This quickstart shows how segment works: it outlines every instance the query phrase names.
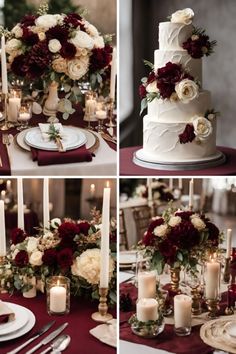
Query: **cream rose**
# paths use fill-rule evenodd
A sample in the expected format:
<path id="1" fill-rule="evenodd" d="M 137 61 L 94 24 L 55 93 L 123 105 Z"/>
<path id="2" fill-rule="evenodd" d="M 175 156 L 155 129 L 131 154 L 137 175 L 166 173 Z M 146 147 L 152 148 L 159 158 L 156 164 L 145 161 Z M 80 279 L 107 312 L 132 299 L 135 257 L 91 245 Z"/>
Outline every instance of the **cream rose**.
<path id="1" fill-rule="evenodd" d="M 73 80 L 78 80 L 84 76 L 87 73 L 89 65 L 89 58 L 87 57 L 82 57 L 78 58 L 68 61 L 68 68 L 67 66 L 68 72 L 68 76 Z"/>
<path id="2" fill-rule="evenodd" d="M 204 141 L 211 135 L 213 130 L 211 122 L 204 117 L 197 117 L 193 119 L 194 134 L 195 134 L 197 139 L 200 141 Z"/>
<path id="3" fill-rule="evenodd" d="M 156 81 L 152 81 L 154 82 L 149 83 L 146 88 L 146 91 L 149 93 L 158 93 L 159 91 L 157 87 L 157 85 Z"/>
<path id="4" fill-rule="evenodd" d="M 169 221 L 169 225 L 172 227 L 174 227 L 178 225 L 182 220 L 180 216 L 173 216 L 171 217 L 170 217 Z"/>
<path id="5" fill-rule="evenodd" d="M 29 259 L 29 263 L 34 266 L 41 266 L 43 264 L 42 259 L 43 253 L 39 251 L 36 251 L 32 253 Z"/>
<path id="6" fill-rule="evenodd" d="M 104 40 L 102 36 L 97 36 L 99 37 L 95 37 L 94 40 L 94 46 L 97 48 L 104 48 L 105 45 Z"/>
<path id="7" fill-rule="evenodd" d="M 67 71 L 67 60 L 63 59 L 65 58 L 59 57 L 55 59 L 54 59 L 52 63 L 52 66 L 53 70 L 59 73 L 66 73 Z"/>
<path id="8" fill-rule="evenodd" d="M 58 19 L 56 15 L 46 14 L 45 15 L 39 16 L 35 21 L 36 26 L 43 27 L 41 28 L 48 29 L 57 25 Z"/>
<path id="9" fill-rule="evenodd" d="M 16 25 L 11 31 L 15 36 L 17 38 L 21 38 L 23 34 L 23 32 L 22 28 L 18 25 Z"/>
<path id="10" fill-rule="evenodd" d="M 192 9 L 188 8 L 184 8 L 186 9 L 176 11 L 176 12 L 171 15 L 171 22 L 174 23 L 181 23 L 187 25 L 191 24 L 194 17 L 194 13 Z"/>
<path id="11" fill-rule="evenodd" d="M 28 237 L 27 242 L 27 252 L 31 253 L 35 251 L 37 249 L 38 243 L 38 239 L 34 237 Z"/>
<path id="12" fill-rule="evenodd" d="M 6 47 L 6 51 L 8 54 L 12 54 L 10 53 L 16 51 L 20 49 L 22 45 L 22 42 L 18 39 L 12 38 L 14 39 L 12 39 L 8 41 L 7 40 Z"/>
<path id="13" fill-rule="evenodd" d="M 193 217 L 191 218 L 191 222 L 195 228 L 199 231 L 201 231 L 205 229 L 206 225 L 198 216 Z"/>
<path id="14" fill-rule="evenodd" d="M 37 32 L 39 40 L 42 41 L 46 39 L 46 34 L 43 32 L 39 32 L 38 34 Z"/>
<path id="15" fill-rule="evenodd" d="M 94 46 L 94 42 L 93 38 L 89 36 L 86 32 L 80 31 L 78 31 L 74 37 L 70 39 L 70 42 L 76 46 L 74 47 L 85 48 L 91 50 Z"/>
<path id="16" fill-rule="evenodd" d="M 187 103 L 192 100 L 199 96 L 199 88 L 197 84 L 192 80 L 188 79 L 185 79 L 176 84 L 175 88 L 176 94 L 177 92 L 178 97 L 183 103 Z"/>
<path id="17" fill-rule="evenodd" d="M 90 36 L 94 37 L 98 37 L 99 35 L 99 33 L 96 27 L 88 22 L 89 21 L 85 21 L 85 26 L 86 30 Z"/>
<path id="18" fill-rule="evenodd" d="M 163 225 L 157 226 L 154 230 L 154 232 L 153 230 L 155 236 L 162 237 L 164 237 L 167 233 L 168 225 L 164 224 Z"/>
<path id="19" fill-rule="evenodd" d="M 61 45 L 60 41 L 56 39 L 52 39 L 51 41 L 50 39 L 48 46 L 49 50 L 53 53 L 55 53 L 59 52 L 62 46 Z"/>

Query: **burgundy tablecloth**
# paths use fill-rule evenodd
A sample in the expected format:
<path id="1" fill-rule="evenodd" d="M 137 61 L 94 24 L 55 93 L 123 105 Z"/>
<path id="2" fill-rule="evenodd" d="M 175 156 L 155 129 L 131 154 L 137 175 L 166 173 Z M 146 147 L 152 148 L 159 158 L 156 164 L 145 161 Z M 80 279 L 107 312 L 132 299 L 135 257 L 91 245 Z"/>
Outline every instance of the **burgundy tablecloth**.
<path id="1" fill-rule="evenodd" d="M 212 175 L 216 176 L 225 175 L 236 175 L 236 149 L 229 148 L 223 147 L 219 147 L 217 148 L 226 155 L 227 159 L 226 163 L 220 166 L 199 170 L 187 170 L 183 171 L 163 170 L 158 170 L 154 169 L 144 168 L 133 163 L 133 153 L 143 147 L 140 146 L 136 147 L 132 147 L 124 148 L 120 150 L 120 175 L 127 176 L 135 175 L 136 176 L 176 176 L 176 175 L 180 176 L 184 176 L 205 175 L 209 176 Z"/>
<path id="2" fill-rule="evenodd" d="M 24 217 L 25 229 L 26 233 L 30 235 L 34 235 L 36 232 L 35 227 L 37 227 L 39 226 L 39 222 L 37 214 L 33 211 L 31 211 L 27 213 L 24 213 Z M 11 230 L 17 227 L 17 212 L 10 211 L 6 211 L 5 214 L 6 228 L 7 230 Z"/>
<path id="3" fill-rule="evenodd" d="M 97 326 L 99 324 L 91 319 L 91 315 L 97 308 L 97 304 L 79 299 L 72 299 L 71 304 L 71 309 L 70 314 L 63 316 L 49 316 L 46 311 L 46 300 L 44 295 L 39 295 L 35 298 L 31 299 L 24 299 L 21 294 L 10 297 L 8 294 L 1 294 L 0 299 L 6 301 L 12 302 L 26 307 L 34 313 L 36 317 L 36 323 L 34 328 L 27 334 L 20 338 L 5 342 L 0 342 L 0 353 L 4 354 L 21 344 L 36 330 L 40 329 L 45 324 L 54 319 L 56 322 L 50 330 L 41 337 L 41 339 L 51 332 L 54 329 L 65 322 L 70 323 L 63 333 L 68 333 L 71 337 L 71 343 L 69 348 L 64 352 L 70 354 L 115 354 L 115 349 L 107 345 L 102 343 L 90 334 L 89 330 Z M 27 346 L 27 350 L 37 344 L 41 340 L 37 338 L 31 345 Z M 41 352 L 46 347 L 42 347 L 37 353 Z"/>

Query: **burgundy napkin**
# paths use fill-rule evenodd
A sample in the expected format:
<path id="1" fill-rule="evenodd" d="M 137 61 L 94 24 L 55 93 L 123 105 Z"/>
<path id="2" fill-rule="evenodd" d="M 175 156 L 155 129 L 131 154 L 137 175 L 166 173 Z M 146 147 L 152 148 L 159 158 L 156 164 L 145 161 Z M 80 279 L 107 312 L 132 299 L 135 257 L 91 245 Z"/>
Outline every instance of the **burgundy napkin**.
<path id="1" fill-rule="evenodd" d="M 32 157 L 33 161 L 38 161 L 38 165 L 40 166 L 58 164 L 63 164 L 81 162 L 88 162 L 92 161 L 92 158 L 93 154 L 89 152 L 90 151 L 86 149 L 85 145 L 84 145 L 76 149 L 70 150 L 69 150 L 65 152 L 51 151 L 42 150 L 33 148 L 31 148 Z"/>
<path id="2" fill-rule="evenodd" d="M 0 324 L 2 324 L 7 323 L 9 319 L 9 315 L 0 315 Z"/>
<path id="3" fill-rule="evenodd" d="M 15 319 L 15 315 L 13 311 L 10 309 L 8 305 L 7 305 L 2 301 L 0 301 L 0 325 L 6 323 Z"/>

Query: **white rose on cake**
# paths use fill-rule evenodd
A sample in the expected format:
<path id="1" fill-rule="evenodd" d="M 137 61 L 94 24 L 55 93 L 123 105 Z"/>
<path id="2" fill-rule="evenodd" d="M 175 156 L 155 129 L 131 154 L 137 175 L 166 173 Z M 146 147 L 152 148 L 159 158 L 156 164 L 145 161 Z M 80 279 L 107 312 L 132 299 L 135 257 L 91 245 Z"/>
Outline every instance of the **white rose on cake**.
<path id="1" fill-rule="evenodd" d="M 146 91 L 149 93 L 158 93 L 159 91 L 157 87 L 157 85 L 156 81 L 152 81 L 154 82 L 149 83 L 146 88 Z"/>
<path id="2" fill-rule="evenodd" d="M 90 37 L 87 33 L 82 31 L 78 31 L 74 37 L 70 39 L 70 42 L 76 46 L 74 47 L 85 48 L 91 50 L 94 46 L 94 42 L 93 38 Z"/>
<path id="3" fill-rule="evenodd" d="M 193 119 L 192 123 L 194 128 L 194 133 L 196 137 L 199 141 L 204 141 L 211 135 L 213 130 L 212 125 L 210 121 L 204 117 L 199 117 L 197 116 Z"/>
<path id="4" fill-rule="evenodd" d="M 176 12 L 171 15 L 171 22 L 174 23 L 181 23 L 187 25 L 191 24 L 194 17 L 194 13 L 192 9 L 188 8 L 184 8 L 186 9 L 176 11 Z"/>
<path id="5" fill-rule="evenodd" d="M 163 225 L 157 226 L 154 230 L 153 232 L 155 236 L 162 237 L 163 237 L 167 234 L 168 226 L 169 225 L 164 224 Z"/>
<path id="6" fill-rule="evenodd" d="M 51 39 L 49 42 L 48 47 L 50 51 L 50 52 L 55 53 L 59 52 L 62 47 L 60 41 L 56 39 Z"/>
<path id="7" fill-rule="evenodd" d="M 78 58 L 68 61 L 68 76 L 73 80 L 78 80 L 84 76 L 87 73 L 89 65 L 89 58 L 87 57 L 81 57 L 79 58 Z"/>
<path id="8" fill-rule="evenodd" d="M 41 266 L 43 264 L 42 259 L 43 253 L 39 251 L 36 251 L 32 253 L 29 259 L 29 263 L 34 266 Z"/>
<path id="9" fill-rule="evenodd" d="M 199 93 L 199 87 L 193 80 L 187 79 L 183 79 L 183 80 L 176 84 L 175 86 L 175 90 L 177 94 L 179 99 L 184 103 L 187 103 L 192 100 L 198 97 Z"/>
<path id="10" fill-rule="evenodd" d="M 35 20 L 36 26 L 38 26 L 45 29 L 48 29 L 57 25 L 58 19 L 59 18 L 55 15 L 47 14 L 40 16 Z"/>

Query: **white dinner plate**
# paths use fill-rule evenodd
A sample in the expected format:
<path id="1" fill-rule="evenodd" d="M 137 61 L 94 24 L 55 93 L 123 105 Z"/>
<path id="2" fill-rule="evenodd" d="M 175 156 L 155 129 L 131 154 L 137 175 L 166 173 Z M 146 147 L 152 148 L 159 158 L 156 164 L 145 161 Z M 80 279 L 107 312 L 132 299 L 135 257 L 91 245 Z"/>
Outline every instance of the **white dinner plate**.
<path id="1" fill-rule="evenodd" d="M 27 333 L 34 327 L 36 320 L 34 315 L 31 311 L 26 308 L 25 309 L 28 315 L 28 321 L 25 326 L 24 326 L 20 329 L 14 332 L 4 335 L 0 336 L 0 342 L 11 340 L 19 337 L 22 336 Z"/>
<path id="2" fill-rule="evenodd" d="M 13 303 L 5 302 L 8 307 L 15 313 L 15 318 L 14 320 L 7 323 L 3 324 L 0 325 L 0 336 L 8 334 L 18 330 L 24 326 L 27 323 L 28 319 L 28 314 L 25 308 L 19 305 Z"/>
<path id="3" fill-rule="evenodd" d="M 36 128 L 31 128 L 25 135 L 25 140 L 26 144 L 32 147 L 43 150 L 52 151 L 56 151 L 59 149 L 54 141 L 46 141 L 43 139 L 41 131 L 39 127 L 34 127 Z M 63 129 L 63 134 L 62 143 L 65 150 L 71 150 L 79 147 L 85 144 L 87 139 L 86 138 L 85 134 L 80 130 L 76 130 L 70 127 L 64 126 Z"/>
<path id="4" fill-rule="evenodd" d="M 75 127 L 73 127 L 73 130 L 76 131 L 82 131 L 82 132 L 86 137 L 86 148 L 89 149 L 95 145 L 96 143 L 96 137 L 92 132 L 82 129 Z M 29 151 L 31 150 L 29 145 L 26 144 L 25 139 L 25 135 L 33 128 L 29 128 L 29 129 L 24 130 L 17 134 L 16 137 L 16 141 L 19 146 L 23 149 L 27 151 Z M 72 128 L 71 126 L 70 128 Z"/>
<path id="5" fill-rule="evenodd" d="M 131 264 L 136 263 L 136 255 L 137 251 L 122 251 L 121 253 L 120 251 L 119 260 L 119 264 L 122 265 L 133 265 Z"/>

